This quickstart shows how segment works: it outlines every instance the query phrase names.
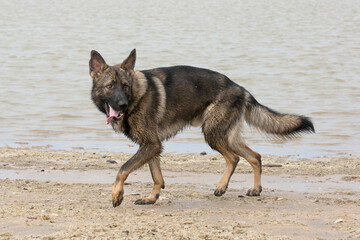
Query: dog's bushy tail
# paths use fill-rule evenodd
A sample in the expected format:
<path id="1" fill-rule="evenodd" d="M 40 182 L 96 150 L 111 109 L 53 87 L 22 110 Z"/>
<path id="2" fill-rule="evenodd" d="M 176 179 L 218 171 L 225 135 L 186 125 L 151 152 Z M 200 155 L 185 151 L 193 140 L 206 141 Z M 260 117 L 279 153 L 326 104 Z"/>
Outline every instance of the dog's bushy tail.
<path id="1" fill-rule="evenodd" d="M 308 117 L 289 114 L 280 113 L 258 103 L 256 99 L 250 94 L 246 108 L 245 119 L 248 124 L 266 133 L 275 135 L 284 138 L 288 138 L 295 137 L 303 133 L 316 133 L 312 121 Z"/>

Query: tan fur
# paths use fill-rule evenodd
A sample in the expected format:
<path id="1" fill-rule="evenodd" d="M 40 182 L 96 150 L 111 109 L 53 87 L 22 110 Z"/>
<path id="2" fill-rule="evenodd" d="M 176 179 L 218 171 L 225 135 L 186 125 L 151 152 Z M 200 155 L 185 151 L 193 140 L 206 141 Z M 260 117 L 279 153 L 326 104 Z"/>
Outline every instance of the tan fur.
<path id="1" fill-rule="evenodd" d="M 299 116 L 293 115 L 278 115 L 274 114 L 266 109 L 259 106 L 251 107 L 251 110 L 247 112 L 246 117 L 246 121 L 250 124 L 266 132 L 266 133 L 275 134 L 285 132 L 295 128 L 300 124 L 301 120 Z"/>
<path id="2" fill-rule="evenodd" d="M 165 89 L 162 82 L 161 82 L 159 78 L 155 77 L 152 77 L 153 81 L 154 81 L 157 88 L 159 98 L 159 102 L 157 105 L 158 109 L 158 113 L 156 116 L 157 121 L 160 122 L 165 112 L 166 108 L 166 94 Z"/>

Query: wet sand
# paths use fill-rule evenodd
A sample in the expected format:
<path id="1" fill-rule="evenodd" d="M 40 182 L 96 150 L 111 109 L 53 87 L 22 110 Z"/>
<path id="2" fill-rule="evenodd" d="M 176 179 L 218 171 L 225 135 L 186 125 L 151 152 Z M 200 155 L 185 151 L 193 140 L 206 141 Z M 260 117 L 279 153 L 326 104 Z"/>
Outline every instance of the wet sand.
<path id="1" fill-rule="evenodd" d="M 111 186 L 117 171 L 132 154 L 90 152 L 56 151 L 2 148 L 0 152 L 0 186 L 1 190 L 0 207 L 0 239 L 360 239 L 360 156 L 350 156 L 324 157 L 322 161 L 308 159 L 292 160 L 292 156 L 263 156 L 263 191 L 260 197 L 246 197 L 245 193 L 252 183 L 253 178 L 249 164 L 241 160 L 231 181 L 227 193 L 221 197 L 214 197 L 213 192 L 225 166 L 225 160 L 218 154 L 163 154 L 161 162 L 166 185 L 159 200 L 155 205 L 143 206 L 133 205 L 134 200 L 149 194 L 152 188 L 152 180 L 147 167 L 140 168 L 130 176 L 125 187 L 125 199 L 120 207 L 114 209 L 111 204 Z"/>

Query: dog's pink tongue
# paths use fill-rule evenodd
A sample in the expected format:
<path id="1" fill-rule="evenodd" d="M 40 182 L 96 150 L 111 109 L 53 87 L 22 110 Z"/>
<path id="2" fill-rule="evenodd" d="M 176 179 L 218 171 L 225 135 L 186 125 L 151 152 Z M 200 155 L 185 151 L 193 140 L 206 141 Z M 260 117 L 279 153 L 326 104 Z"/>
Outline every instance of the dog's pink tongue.
<path id="1" fill-rule="evenodd" d="M 109 124 L 113 119 L 114 118 L 118 117 L 120 112 L 115 110 L 109 105 L 109 117 L 107 119 L 107 124 Z"/>

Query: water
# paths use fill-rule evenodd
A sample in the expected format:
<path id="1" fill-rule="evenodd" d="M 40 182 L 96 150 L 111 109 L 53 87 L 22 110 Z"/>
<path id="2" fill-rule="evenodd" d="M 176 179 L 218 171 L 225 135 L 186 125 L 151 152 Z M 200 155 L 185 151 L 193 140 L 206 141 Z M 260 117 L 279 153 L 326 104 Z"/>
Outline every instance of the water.
<path id="1" fill-rule="evenodd" d="M 83 1 L 0 1 L 0 146 L 29 147 L 43 146 L 52 149 L 98 150 L 135 152 L 137 147 L 121 135 L 115 134 L 106 123 L 105 117 L 98 112 L 90 100 L 91 81 L 88 71 L 89 54 L 92 49 L 99 51 L 109 64 L 120 63 L 134 47 L 138 51 L 136 69 L 143 69 L 181 64 L 209 68 L 223 73 L 247 89 L 263 104 L 279 111 L 312 116 L 317 133 L 288 142 L 271 141 L 250 129 L 243 131 L 247 142 L 253 149 L 264 154 L 287 155 L 298 157 L 315 157 L 325 155 L 360 155 L 360 5 L 358 0 L 334 1 L 302 0 L 248 1 L 108 1 L 101 3 L 93 0 Z M 194 152 L 209 151 L 199 129 L 190 128 L 165 145 L 166 152 Z"/>
<path id="2" fill-rule="evenodd" d="M 42 181 L 50 181 L 71 184 L 77 183 L 86 184 L 112 184 L 113 178 L 117 171 L 115 170 L 86 170 L 88 171 L 72 170 L 65 171 L 59 170 L 48 170 L 41 172 L 31 169 L 0 169 L 0 175 L 1 179 L 18 179 Z M 262 176 L 263 186 L 272 188 L 278 191 L 290 191 L 300 193 L 319 193 L 323 194 L 338 191 L 347 192 L 351 192 L 359 189 L 359 184 L 355 182 L 344 181 L 341 175 L 335 175 L 335 176 L 299 178 L 291 177 L 291 178 L 275 176 Z M 183 172 L 178 172 L 164 171 L 163 174 L 166 179 L 166 184 L 180 184 L 184 183 L 193 184 L 200 186 L 208 192 L 208 188 L 213 188 L 221 177 L 221 173 L 205 173 Z M 246 186 L 251 186 L 252 182 L 252 178 L 250 174 L 233 174 L 231 188 L 237 190 Z M 138 170 L 129 176 L 127 182 L 137 182 L 148 183 L 152 182 L 151 174 L 147 171 Z"/>

